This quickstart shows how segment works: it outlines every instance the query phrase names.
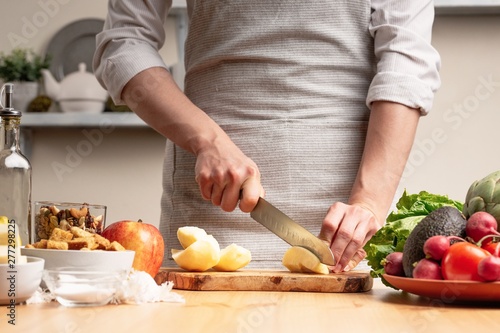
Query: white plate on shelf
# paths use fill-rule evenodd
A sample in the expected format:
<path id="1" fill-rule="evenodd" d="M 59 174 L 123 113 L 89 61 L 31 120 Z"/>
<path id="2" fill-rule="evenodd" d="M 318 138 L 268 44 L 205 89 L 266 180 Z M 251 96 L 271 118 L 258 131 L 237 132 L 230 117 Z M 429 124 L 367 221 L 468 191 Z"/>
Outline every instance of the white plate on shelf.
<path id="1" fill-rule="evenodd" d="M 83 62 L 86 66 L 87 71 L 92 72 L 92 60 L 96 49 L 95 40 L 96 34 L 102 31 L 104 24 L 104 20 L 100 19 L 82 19 L 68 24 L 58 31 L 49 42 L 45 55 L 50 55 L 51 59 L 51 64 L 49 69 L 55 78 L 59 81 L 69 74 L 78 70 L 78 65 Z"/>

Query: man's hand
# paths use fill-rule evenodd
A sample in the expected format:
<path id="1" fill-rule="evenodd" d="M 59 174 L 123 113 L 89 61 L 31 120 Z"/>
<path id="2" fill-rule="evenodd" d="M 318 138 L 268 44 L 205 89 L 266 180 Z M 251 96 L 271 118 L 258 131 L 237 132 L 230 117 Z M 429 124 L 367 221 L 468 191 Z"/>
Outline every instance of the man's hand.
<path id="1" fill-rule="evenodd" d="M 214 205 L 219 206 L 225 211 L 229 212 L 234 210 L 239 202 L 240 210 L 244 212 L 251 212 L 257 203 L 260 196 L 263 196 L 264 191 L 260 182 L 260 173 L 256 164 L 246 156 L 233 144 L 226 146 L 222 144 L 220 145 L 214 145 L 198 152 L 195 170 L 196 176 L 196 180 L 199 185 L 201 194 L 205 200 L 211 201 Z"/>
<path id="2" fill-rule="evenodd" d="M 319 238 L 326 241 L 329 244 L 337 264 L 333 269 L 335 273 L 354 268 L 367 255 L 362 248 L 381 226 L 374 215 L 370 210 L 359 205 L 349 205 L 338 202 L 331 206 L 323 222 Z"/>
<path id="3" fill-rule="evenodd" d="M 331 249 L 338 263 L 333 271 L 337 272 L 355 267 L 366 255 L 363 250 L 363 246 L 384 223 L 398 186 L 412 146 L 421 111 L 400 104 L 386 101 L 376 101 L 372 105 L 365 146 L 357 176 L 352 189 L 348 204 L 336 203 L 331 206 L 323 222 L 320 237 L 330 243 Z"/>

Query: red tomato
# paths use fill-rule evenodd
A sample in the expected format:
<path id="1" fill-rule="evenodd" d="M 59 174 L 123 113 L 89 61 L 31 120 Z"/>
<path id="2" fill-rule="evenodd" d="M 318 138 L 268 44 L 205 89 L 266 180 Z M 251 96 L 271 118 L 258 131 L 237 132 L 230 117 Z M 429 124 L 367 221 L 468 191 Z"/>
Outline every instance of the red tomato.
<path id="1" fill-rule="evenodd" d="M 492 254 L 494 254 L 495 250 L 498 247 L 496 246 L 500 246 L 500 242 L 494 242 L 496 243 L 490 242 L 486 244 L 483 243 L 482 248 L 491 253 Z"/>
<path id="2" fill-rule="evenodd" d="M 444 255 L 441 262 L 443 279 L 448 280 L 456 280 L 479 281 L 484 281 L 478 274 L 478 263 L 484 258 L 491 255 L 491 253 L 469 242 L 458 242 L 451 245 Z"/>

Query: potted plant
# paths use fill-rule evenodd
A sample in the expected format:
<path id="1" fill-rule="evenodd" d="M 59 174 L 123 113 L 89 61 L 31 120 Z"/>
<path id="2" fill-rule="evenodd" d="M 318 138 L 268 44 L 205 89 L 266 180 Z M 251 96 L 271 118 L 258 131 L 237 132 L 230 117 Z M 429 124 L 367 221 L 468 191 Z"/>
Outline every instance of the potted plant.
<path id="1" fill-rule="evenodd" d="M 14 84 L 13 106 L 20 111 L 26 111 L 28 105 L 34 98 L 38 96 L 39 90 L 39 84 L 41 77 L 41 70 L 49 67 L 51 60 L 47 57 L 43 57 L 28 49 L 17 48 L 12 50 L 10 54 L 0 53 L 0 77 L 5 83 L 9 82 Z"/>

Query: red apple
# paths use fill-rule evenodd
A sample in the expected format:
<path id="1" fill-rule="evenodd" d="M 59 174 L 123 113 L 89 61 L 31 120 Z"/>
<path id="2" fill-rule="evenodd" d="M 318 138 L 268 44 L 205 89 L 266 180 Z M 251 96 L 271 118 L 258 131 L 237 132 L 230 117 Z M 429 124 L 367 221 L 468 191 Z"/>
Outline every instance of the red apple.
<path id="1" fill-rule="evenodd" d="M 111 241 L 118 241 L 125 249 L 135 251 L 135 257 L 133 263 L 134 270 L 144 271 L 148 273 L 154 278 L 161 266 L 164 256 L 164 241 L 162 235 L 156 227 L 150 224 L 144 223 L 140 220 L 136 221 L 128 220 L 123 220 L 111 224 L 102 231 L 102 236 Z"/>

